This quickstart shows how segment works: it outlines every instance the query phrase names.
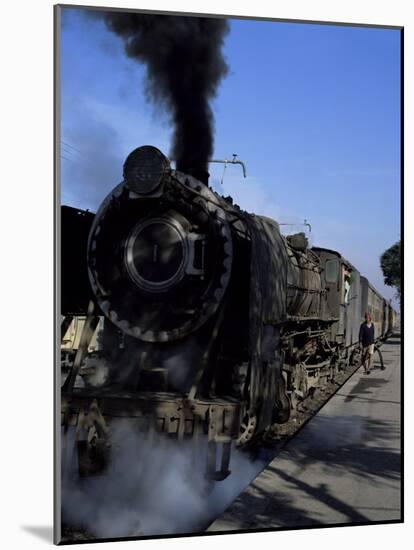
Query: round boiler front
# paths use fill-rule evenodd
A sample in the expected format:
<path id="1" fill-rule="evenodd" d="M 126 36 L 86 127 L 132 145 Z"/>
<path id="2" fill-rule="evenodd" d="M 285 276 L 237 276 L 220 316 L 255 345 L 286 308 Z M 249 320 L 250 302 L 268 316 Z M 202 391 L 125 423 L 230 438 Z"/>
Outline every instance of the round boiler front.
<path id="1" fill-rule="evenodd" d="M 176 172 L 162 181 L 162 196 L 152 197 L 137 197 L 124 182 L 115 188 L 104 201 L 95 217 L 89 236 L 88 249 L 88 268 L 91 287 L 101 309 L 107 318 L 127 335 L 148 342 L 168 342 L 182 338 L 198 329 L 216 312 L 222 301 L 230 278 L 233 254 L 231 229 L 224 210 L 212 191 L 190 176 Z"/>
<path id="2" fill-rule="evenodd" d="M 136 225 L 127 240 L 125 251 L 125 262 L 127 270 L 131 278 L 140 289 L 150 292 L 162 292 L 168 290 L 174 286 L 183 278 L 189 254 L 186 231 L 178 221 L 172 218 L 163 217 L 147 220 Z"/>

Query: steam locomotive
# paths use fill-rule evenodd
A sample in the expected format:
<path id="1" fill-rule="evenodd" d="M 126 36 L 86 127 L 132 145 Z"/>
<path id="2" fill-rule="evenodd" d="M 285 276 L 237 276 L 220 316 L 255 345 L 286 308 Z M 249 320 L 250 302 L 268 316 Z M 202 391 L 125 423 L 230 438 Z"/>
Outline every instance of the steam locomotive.
<path id="1" fill-rule="evenodd" d="M 63 350 L 68 371 L 61 394 L 63 432 L 73 425 L 76 431 L 80 475 L 92 474 L 104 466 L 109 446 L 111 422 L 116 418 L 129 418 L 134 429 L 147 433 L 154 430 L 180 440 L 191 438 L 195 445 L 201 436 L 207 438 L 206 474 L 210 479 L 221 480 L 228 476 L 232 443 L 246 445 L 272 426 L 286 422 L 299 402 L 334 378 L 337 371 L 356 360 L 359 327 L 365 311 L 372 312 L 377 337 L 384 338 L 394 329 L 395 312 L 353 265 L 334 250 L 309 247 L 304 233 L 283 237 L 277 221 L 244 212 L 228 197 L 221 197 L 210 188 L 205 173 L 184 173 L 172 168 L 168 159 L 155 147 L 145 146 L 135 149 L 124 162 L 124 180 L 106 197 L 96 214 L 63 206 L 61 218 L 62 292 L 61 302 Z M 71 348 L 67 335 L 75 318 L 80 326 L 76 345 Z"/>

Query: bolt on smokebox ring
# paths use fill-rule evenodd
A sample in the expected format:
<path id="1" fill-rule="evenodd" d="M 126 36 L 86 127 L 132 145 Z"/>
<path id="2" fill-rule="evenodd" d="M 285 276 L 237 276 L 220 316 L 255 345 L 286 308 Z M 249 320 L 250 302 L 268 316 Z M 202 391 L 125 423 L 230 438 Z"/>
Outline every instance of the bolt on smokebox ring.
<path id="1" fill-rule="evenodd" d="M 160 185 L 164 177 L 170 169 L 170 163 L 160 150 L 152 146 L 143 146 L 136 149 L 129 154 L 124 164 L 123 173 L 125 183 L 130 190 L 140 195 L 147 195 L 154 192 Z"/>

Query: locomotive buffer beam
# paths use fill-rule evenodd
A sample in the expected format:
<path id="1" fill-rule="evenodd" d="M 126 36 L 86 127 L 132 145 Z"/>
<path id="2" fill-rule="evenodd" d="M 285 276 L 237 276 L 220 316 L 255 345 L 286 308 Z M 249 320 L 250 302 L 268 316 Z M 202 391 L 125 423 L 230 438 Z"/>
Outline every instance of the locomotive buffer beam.
<path id="1" fill-rule="evenodd" d="M 131 429 L 138 432 L 147 440 L 157 432 L 178 440 L 192 439 L 193 447 L 192 453 L 194 466 L 202 440 L 202 433 L 207 439 L 207 455 L 204 465 L 206 478 L 217 481 L 225 479 L 230 473 L 229 467 L 232 441 L 239 433 L 240 404 L 236 401 L 224 399 L 213 401 L 205 401 L 201 399 L 190 400 L 186 398 L 178 398 L 172 394 L 145 392 L 138 393 L 134 392 L 99 395 L 92 396 L 81 389 L 75 389 L 70 393 L 62 394 L 62 423 L 65 433 L 70 425 L 76 427 L 78 444 L 78 466 L 81 475 L 92 475 L 101 471 L 103 466 L 102 451 L 107 455 L 110 451 L 108 436 L 117 418 L 131 419 Z M 106 455 L 105 462 L 109 462 Z"/>

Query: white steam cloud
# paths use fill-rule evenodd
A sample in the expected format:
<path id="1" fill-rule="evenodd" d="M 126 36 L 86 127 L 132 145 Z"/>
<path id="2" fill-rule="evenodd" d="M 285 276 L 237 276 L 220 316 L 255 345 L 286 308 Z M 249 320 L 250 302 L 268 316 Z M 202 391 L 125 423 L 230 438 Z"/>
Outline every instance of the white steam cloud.
<path id="1" fill-rule="evenodd" d="M 250 460 L 247 454 L 233 449 L 230 467 L 233 473 L 224 481 L 209 484 L 204 476 L 207 440 L 202 441 L 195 459 L 197 467 L 192 467 L 192 441 L 177 442 L 157 435 L 152 442 L 134 430 L 130 421 L 124 420 L 111 425 L 112 435 L 112 461 L 105 474 L 86 478 L 79 478 L 77 471 L 74 427 L 70 428 L 65 437 L 65 450 L 62 454 L 64 472 L 62 482 L 62 518 L 65 525 L 80 529 L 97 538 L 104 538 L 201 532 L 221 513 L 226 509 L 235 498 L 265 466 L 268 460 Z"/>

